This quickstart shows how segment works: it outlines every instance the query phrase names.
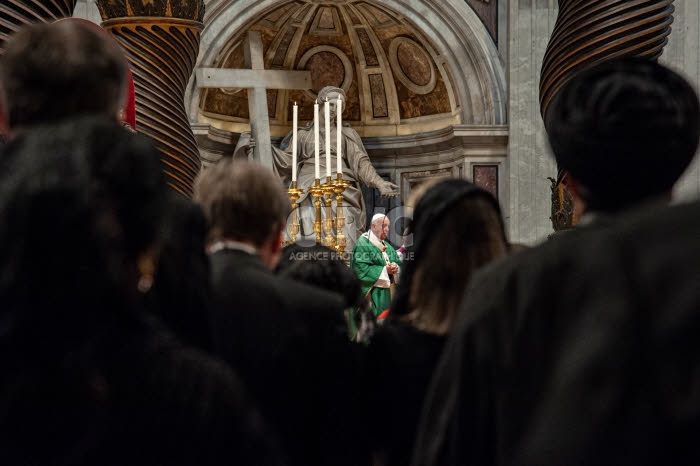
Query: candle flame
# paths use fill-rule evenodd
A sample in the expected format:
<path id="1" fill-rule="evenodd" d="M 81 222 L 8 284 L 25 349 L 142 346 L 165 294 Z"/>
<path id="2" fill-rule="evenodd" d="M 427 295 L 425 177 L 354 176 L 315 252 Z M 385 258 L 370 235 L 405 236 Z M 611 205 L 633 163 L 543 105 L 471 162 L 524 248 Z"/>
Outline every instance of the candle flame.
<path id="1" fill-rule="evenodd" d="M 295 100 L 294 105 L 295 106 L 297 106 L 297 102 Z"/>

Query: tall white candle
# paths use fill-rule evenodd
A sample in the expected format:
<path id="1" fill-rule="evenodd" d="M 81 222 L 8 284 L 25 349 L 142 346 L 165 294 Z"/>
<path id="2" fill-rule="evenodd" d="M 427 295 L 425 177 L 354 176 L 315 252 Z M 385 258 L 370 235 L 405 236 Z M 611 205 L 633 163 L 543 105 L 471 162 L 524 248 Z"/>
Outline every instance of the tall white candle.
<path id="1" fill-rule="evenodd" d="M 326 166 L 326 176 L 329 177 L 331 176 L 331 150 L 330 117 L 330 103 L 327 97 L 325 103 L 325 132 L 324 138 L 325 144 Z"/>
<path id="2" fill-rule="evenodd" d="M 292 181 L 295 182 L 297 181 L 297 142 L 298 120 L 298 107 L 295 101 L 293 108 L 293 121 L 292 144 Z"/>
<path id="3" fill-rule="evenodd" d="M 336 153 L 337 157 L 337 173 L 342 174 L 342 114 L 342 100 L 338 97 L 336 106 L 337 122 L 337 132 L 336 137 L 337 145 L 337 149 Z"/>
<path id="4" fill-rule="evenodd" d="M 319 144 L 319 111 L 318 100 L 314 105 L 314 127 L 315 147 L 314 145 L 315 153 L 315 178 L 318 179 L 320 178 L 319 155 L 320 151 Z"/>

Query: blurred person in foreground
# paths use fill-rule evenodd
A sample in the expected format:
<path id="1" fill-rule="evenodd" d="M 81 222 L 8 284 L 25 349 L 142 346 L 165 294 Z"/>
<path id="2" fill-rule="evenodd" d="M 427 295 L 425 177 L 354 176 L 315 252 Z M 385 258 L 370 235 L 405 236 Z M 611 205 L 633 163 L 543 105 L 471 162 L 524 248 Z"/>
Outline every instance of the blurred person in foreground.
<path id="1" fill-rule="evenodd" d="M 86 21 L 75 19 L 67 19 L 47 24 L 41 23 L 26 25 L 13 34 L 0 58 L 0 131 L 8 139 L 35 125 L 57 122 L 65 119 L 86 116 L 98 116 L 119 122 L 129 99 L 130 77 L 127 60 L 120 46 L 109 33 Z"/>
<path id="2" fill-rule="evenodd" d="M 612 221 L 597 221 L 489 266 L 475 276 L 464 300 L 464 308 L 439 363 L 427 397 L 412 465 L 451 465 L 560 464 L 583 465 L 630 464 L 696 464 L 700 455 L 695 437 L 700 420 L 694 376 L 698 368 L 696 337 L 698 299 L 698 206 L 668 208 L 665 204 L 674 185 L 697 151 L 700 126 L 700 106 L 694 90 L 682 77 L 665 67 L 649 60 L 625 58 L 601 64 L 577 75 L 561 89 L 546 117 L 547 131 L 556 156 L 582 185 L 588 208 L 606 214 Z"/>
<path id="3" fill-rule="evenodd" d="M 207 223 L 200 206 L 176 192 L 170 191 L 168 195 L 162 239 L 159 250 L 159 256 L 154 272 L 154 285 L 145 297 L 149 308 L 184 342 L 193 346 L 207 350 L 212 350 L 209 317 L 212 296 L 209 260 L 205 250 L 207 230 Z"/>
<path id="4" fill-rule="evenodd" d="M 116 122 L 92 118 L 26 130 L 5 147 L 12 163 L 0 182 L 0 366 L 4 378 L 0 391 L 0 463 L 4 465 L 102 465 L 281 464 L 276 448 L 237 378 L 226 365 L 179 343 L 142 309 L 142 294 L 151 289 L 167 189 L 160 166 L 158 153 L 146 138 L 129 133 Z"/>
<path id="5" fill-rule="evenodd" d="M 368 363 L 369 368 L 367 385 L 372 387 L 373 441 L 375 453 L 384 465 L 409 465 L 425 392 L 447 337 L 457 318 L 465 290 L 473 274 L 487 263 L 505 256 L 508 248 L 499 205 L 490 193 L 464 180 L 450 179 L 434 184 L 420 198 L 415 207 L 409 229 L 414 242 L 407 250 L 409 259 L 405 262 L 403 276 L 389 316 L 370 341 Z"/>
<path id="6" fill-rule="evenodd" d="M 616 215 L 627 210 L 655 204 L 668 204 L 672 199 L 674 186 L 691 163 L 695 154 L 697 127 L 697 98 L 693 89 L 685 79 L 668 68 L 645 59 L 620 59 L 603 64 L 582 72 L 564 86 L 547 110 L 544 121 L 549 143 L 559 168 L 567 172 L 566 187 L 575 199 L 581 226 L 597 223 L 612 223 Z"/>

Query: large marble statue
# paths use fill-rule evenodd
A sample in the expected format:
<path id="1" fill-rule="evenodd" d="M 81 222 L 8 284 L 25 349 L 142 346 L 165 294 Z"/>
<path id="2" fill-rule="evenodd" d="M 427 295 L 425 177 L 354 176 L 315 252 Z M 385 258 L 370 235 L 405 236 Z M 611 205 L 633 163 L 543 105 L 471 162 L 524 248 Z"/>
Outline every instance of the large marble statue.
<path id="1" fill-rule="evenodd" d="M 351 183 L 344 193 L 343 202 L 343 214 L 346 218 L 346 226 L 343 232 L 348 238 L 346 250 L 350 251 L 358 238 L 365 230 L 366 222 L 366 210 L 360 184 L 373 188 L 377 188 L 382 196 L 395 198 L 399 194 L 397 185 L 381 178 L 373 167 L 359 135 L 350 126 L 342 126 L 342 146 L 343 178 Z M 314 126 L 312 122 L 297 130 L 297 186 L 305 190 L 314 184 L 315 178 L 314 155 Z M 336 152 L 337 148 L 336 103 L 339 96 L 345 104 L 345 94 L 342 89 L 331 86 L 322 88 L 318 95 L 318 102 L 330 101 L 331 123 L 330 136 L 331 140 L 331 173 L 334 180 L 336 177 Z M 272 146 L 274 168 L 287 186 L 291 183 L 292 171 L 292 132 L 283 137 L 279 147 Z M 313 229 L 314 213 L 310 197 L 305 191 L 299 202 L 303 237 L 313 239 Z M 325 126 L 324 104 L 320 104 L 320 142 L 320 175 L 322 184 L 326 181 Z M 243 133 L 233 156 L 243 153 L 250 153 L 250 135 Z M 321 213 L 325 219 L 325 207 Z M 335 216 L 335 201 L 332 208 Z"/>

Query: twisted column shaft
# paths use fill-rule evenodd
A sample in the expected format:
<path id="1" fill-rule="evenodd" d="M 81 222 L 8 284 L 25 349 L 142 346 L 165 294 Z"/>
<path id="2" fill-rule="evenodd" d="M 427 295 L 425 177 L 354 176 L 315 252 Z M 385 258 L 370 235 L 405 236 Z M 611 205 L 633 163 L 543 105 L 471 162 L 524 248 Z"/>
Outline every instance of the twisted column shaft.
<path id="1" fill-rule="evenodd" d="M 5 43 L 13 33 L 19 29 L 22 25 L 37 22 L 52 22 L 58 19 L 72 16 L 77 0 L 2 0 L 0 3 L 0 54 L 1 56 L 5 47 Z"/>
<path id="2" fill-rule="evenodd" d="M 133 74 L 136 98 L 136 130 L 150 137 L 162 155 L 161 161 L 170 187 L 191 198 L 194 181 L 201 168 L 198 148 L 189 123 L 184 104 L 184 94 L 198 55 L 204 8 L 203 0 L 194 0 L 185 2 L 166 0 L 96 0 L 104 21 L 102 26 L 112 33 L 125 50 Z"/>
<path id="3" fill-rule="evenodd" d="M 605 61 L 624 56 L 645 57 L 655 61 L 661 55 L 670 35 L 674 9 L 673 0 L 559 0 L 559 13 L 543 61 L 540 82 L 540 110 L 544 119 L 551 103 L 561 88 L 577 73 L 587 68 Z M 574 201 L 562 181 L 566 179 L 567 174 L 560 169 L 556 180 L 552 179 L 552 222 L 555 230 L 565 229 L 577 223 L 574 217 Z"/>
<path id="4" fill-rule="evenodd" d="M 544 57 L 540 82 L 540 100 L 541 112 L 544 116 L 549 105 L 560 88 L 577 72 L 601 62 L 623 56 L 636 56 L 657 59 L 667 43 L 673 20 L 673 0 L 559 0 L 559 11 L 553 32 Z"/>

